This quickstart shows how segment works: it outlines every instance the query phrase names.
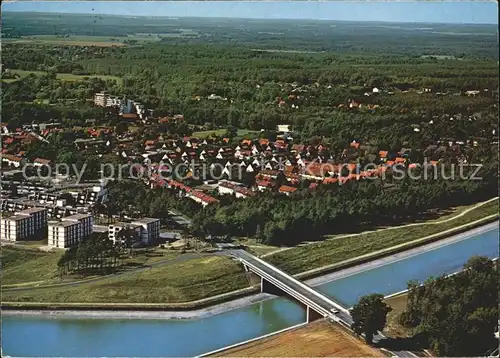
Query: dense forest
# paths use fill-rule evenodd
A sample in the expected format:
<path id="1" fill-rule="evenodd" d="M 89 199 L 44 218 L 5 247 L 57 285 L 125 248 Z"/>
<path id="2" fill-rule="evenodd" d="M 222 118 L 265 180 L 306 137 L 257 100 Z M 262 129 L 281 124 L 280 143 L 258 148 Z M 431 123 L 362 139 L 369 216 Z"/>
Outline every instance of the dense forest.
<path id="1" fill-rule="evenodd" d="M 6 12 L 2 14 L 4 38 L 17 38 L 50 35 L 63 37 L 72 36 L 89 36 L 114 37 L 122 40 L 133 39 L 138 35 L 149 40 L 156 38 L 162 42 L 170 44 L 200 43 L 221 44 L 241 44 L 266 49 L 284 49 L 288 50 L 370 53 L 381 55 L 390 53 L 394 55 L 406 54 L 417 55 L 444 55 L 460 57 L 471 56 L 478 58 L 498 58 L 497 27 L 493 25 L 478 25 L 389 23 L 304 20 L 267 20 L 232 18 L 180 18 L 73 14 L 13 13 Z"/>
<path id="2" fill-rule="evenodd" d="M 430 278 L 421 287 L 418 282 L 410 282 L 407 307 L 401 318 L 402 323 L 409 327 L 414 327 L 415 338 L 428 345 L 437 356 L 485 356 L 491 351 L 498 347 L 498 342 L 493 334 L 498 327 L 498 261 L 493 262 L 485 257 L 473 257 L 464 265 L 464 270 L 451 277 Z"/>

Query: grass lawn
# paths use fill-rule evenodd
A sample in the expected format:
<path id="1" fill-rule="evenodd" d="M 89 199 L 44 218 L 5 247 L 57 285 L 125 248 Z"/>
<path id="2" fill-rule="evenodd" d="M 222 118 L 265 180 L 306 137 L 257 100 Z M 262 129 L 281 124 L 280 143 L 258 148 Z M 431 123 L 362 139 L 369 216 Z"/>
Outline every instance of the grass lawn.
<path id="1" fill-rule="evenodd" d="M 80 81 L 86 78 L 100 78 L 103 80 L 113 80 L 120 84 L 122 83 L 122 79 L 116 76 L 100 75 L 76 75 L 68 73 L 58 73 L 56 76 L 57 79 L 64 81 Z M 15 69 L 11 69 L 10 72 L 19 75 L 20 78 L 22 78 L 32 74 L 40 76 L 46 73 L 43 71 L 28 71 Z M 13 82 L 18 79 L 4 79 L 1 81 L 8 82 Z"/>
<path id="2" fill-rule="evenodd" d="M 487 216 L 498 213 L 498 199 L 476 209 L 455 220 L 450 221 L 438 224 L 407 227 L 391 230 L 385 230 L 348 237 L 340 237 L 318 243 L 303 246 L 280 252 L 266 257 L 266 260 L 289 273 L 295 274 L 328 265 L 390 247 L 444 231 L 463 224 L 469 223 Z"/>
<path id="3" fill-rule="evenodd" d="M 246 249 L 255 255 L 259 256 L 262 255 L 275 251 L 279 249 L 279 247 L 275 246 L 258 243 L 256 239 L 252 238 L 245 237 L 241 237 L 234 240 L 234 244 L 243 245 L 247 248 Z"/>
<path id="4" fill-rule="evenodd" d="M 77 280 L 81 277 L 67 276 L 62 279 L 58 276 L 57 263 L 64 250 L 51 251 L 47 252 L 38 249 L 34 246 L 40 246 L 40 242 L 26 242 L 26 247 L 12 246 L 6 246 L 2 247 L 1 257 L 2 267 L 2 285 L 21 285 L 26 286 L 42 284 L 45 285 Z M 128 270 L 146 266 L 159 261 L 172 259 L 182 254 L 178 251 L 155 248 L 145 248 L 141 249 L 134 249 L 131 256 L 123 255 L 123 270 Z"/>
<path id="5" fill-rule="evenodd" d="M 68 288 L 54 288 L 24 292 L 3 292 L 3 301 L 63 302 L 96 303 L 102 302 L 111 303 L 159 303 L 186 302 L 208 297 L 249 286 L 243 268 L 236 262 L 226 257 L 208 256 L 151 269 L 146 271 L 108 279 L 94 283 L 90 283 Z"/>
<path id="6" fill-rule="evenodd" d="M 48 252 L 44 252 L 37 249 L 10 247 L 11 246 L 3 246 L 1 250 L 2 278 L 2 284 L 13 284 L 35 282 L 42 282 L 57 277 L 57 262 L 64 251 Z"/>

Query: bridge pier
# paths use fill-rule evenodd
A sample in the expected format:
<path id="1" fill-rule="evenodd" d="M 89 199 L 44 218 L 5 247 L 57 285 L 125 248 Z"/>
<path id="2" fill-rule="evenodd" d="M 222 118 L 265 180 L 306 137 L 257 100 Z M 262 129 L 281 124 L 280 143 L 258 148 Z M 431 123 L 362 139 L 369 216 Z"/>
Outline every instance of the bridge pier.
<path id="1" fill-rule="evenodd" d="M 308 306 L 306 308 L 306 322 L 309 323 L 319 319 L 324 318 L 323 316 Z"/>

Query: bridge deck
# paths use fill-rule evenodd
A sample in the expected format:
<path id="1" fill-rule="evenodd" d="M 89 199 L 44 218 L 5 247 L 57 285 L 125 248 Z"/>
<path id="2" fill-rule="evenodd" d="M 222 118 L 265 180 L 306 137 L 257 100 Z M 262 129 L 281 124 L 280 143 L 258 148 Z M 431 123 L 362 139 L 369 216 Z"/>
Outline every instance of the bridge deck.
<path id="1" fill-rule="evenodd" d="M 333 315 L 332 308 L 341 312 L 335 315 L 341 318 L 349 318 L 348 310 L 332 300 L 327 296 L 293 277 L 274 266 L 258 258 L 243 250 L 231 250 L 231 254 L 237 257 L 243 262 L 258 269 L 257 274 L 262 274 L 263 278 L 268 280 L 277 281 L 292 291 L 298 300 L 308 304 L 304 301 L 309 301 L 319 307 L 320 307 L 323 312 L 318 312 L 325 316 L 329 315 Z"/>

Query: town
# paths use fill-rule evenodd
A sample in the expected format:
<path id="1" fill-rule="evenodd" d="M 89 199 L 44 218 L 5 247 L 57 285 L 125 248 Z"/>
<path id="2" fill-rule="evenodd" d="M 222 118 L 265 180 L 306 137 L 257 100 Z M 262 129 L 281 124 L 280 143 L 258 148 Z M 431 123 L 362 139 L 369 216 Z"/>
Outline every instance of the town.
<path id="1" fill-rule="evenodd" d="M 142 177 L 145 185 L 164 187 L 172 190 L 172 195 L 193 200 L 203 206 L 218 203 L 221 196 L 229 194 L 239 198 L 248 198 L 264 191 L 274 191 L 288 196 L 300 189 L 314 190 L 320 185 L 344 184 L 350 180 L 368 180 L 381 176 L 396 165 L 411 169 L 422 163 L 414 161 L 416 157 L 425 158 L 431 166 L 438 167 L 440 159 L 452 157 L 457 163 L 467 163 L 466 148 L 479 146 L 473 137 L 464 141 L 455 140 L 439 141 L 416 153 L 405 147 L 395 151 L 358 142 L 354 139 L 341 153 L 332 153 L 325 144 L 294 143 L 290 125 L 277 125 L 275 139 L 255 137 L 236 141 L 230 137 L 208 137 L 180 136 L 176 138 L 165 138 L 161 134 L 154 139 L 136 141 L 129 131 L 118 136 L 115 128 L 107 126 L 92 126 L 74 141 L 75 150 L 100 156 L 111 153 L 125 166 L 135 170 L 125 173 L 128 177 L 141 174 L 146 162 L 152 169 L 150 175 Z M 92 179 L 97 185 L 76 183 L 72 189 L 64 184 L 72 179 L 68 172 L 58 173 L 39 186 L 30 183 L 30 178 L 40 180 L 39 172 L 53 169 L 58 163 L 46 158 L 35 158 L 30 164 L 24 156 L 33 141 L 48 141 L 52 135 L 66 131 L 59 123 L 42 123 L 38 125 L 26 125 L 11 132 L 6 124 L 2 125 L 2 147 L 3 176 L 6 180 L 2 183 L 2 212 L 16 213 L 2 218 L 2 240 L 17 241 L 48 235 L 48 246 L 66 248 L 79 242 L 96 230 L 102 233 L 106 229 L 99 226 L 93 227 L 92 211 L 96 204 L 107 204 L 106 188 L 102 183 L 109 179 L 104 172 Z M 149 128 L 157 128 L 159 124 L 185 121 L 182 114 L 157 118 L 153 117 L 154 111 L 133 100 L 119 98 L 104 92 L 94 94 L 94 104 L 116 113 L 123 121 L 140 122 Z M 137 230 L 137 239 L 147 246 L 158 239 L 160 218 L 137 218 L 128 225 Z M 116 233 L 125 223 L 116 223 L 108 227 L 109 237 L 114 242 Z M 360 171 L 360 160 L 370 160 L 371 169 Z M 461 118 L 456 114 L 457 120 L 475 120 L 475 118 Z M 172 168 L 182 168 L 174 174 Z M 31 176 L 22 176 L 31 171 Z M 200 173 L 202 166 L 206 173 Z"/>
<path id="2" fill-rule="evenodd" d="M 395 357 L 474 356 L 498 357 L 498 36 L 493 3 L 473 4 L 474 12 L 457 3 L 434 3 L 422 19 L 420 3 L 300 4 L 213 3 L 181 4 L 199 17 L 186 17 L 175 2 L 145 3 L 125 17 L 126 2 L 64 4 L 65 13 L 45 3 L 34 3 L 30 10 L 21 2 L 7 4 L 2 15 L 2 85 L 0 234 L 2 270 L 2 356 L 278 356 L 390 356 Z M 344 14 L 350 21 L 324 20 L 325 14 Z M 449 13 L 449 18 L 430 24 L 431 14 Z M 303 7 L 305 19 L 298 19 L 289 10 Z M 363 8 L 363 21 L 353 18 L 355 7 Z M 399 21 L 384 16 L 394 9 Z M 222 17 L 212 7 L 223 9 L 230 16 Z M 488 23 L 473 23 L 485 16 Z"/>

